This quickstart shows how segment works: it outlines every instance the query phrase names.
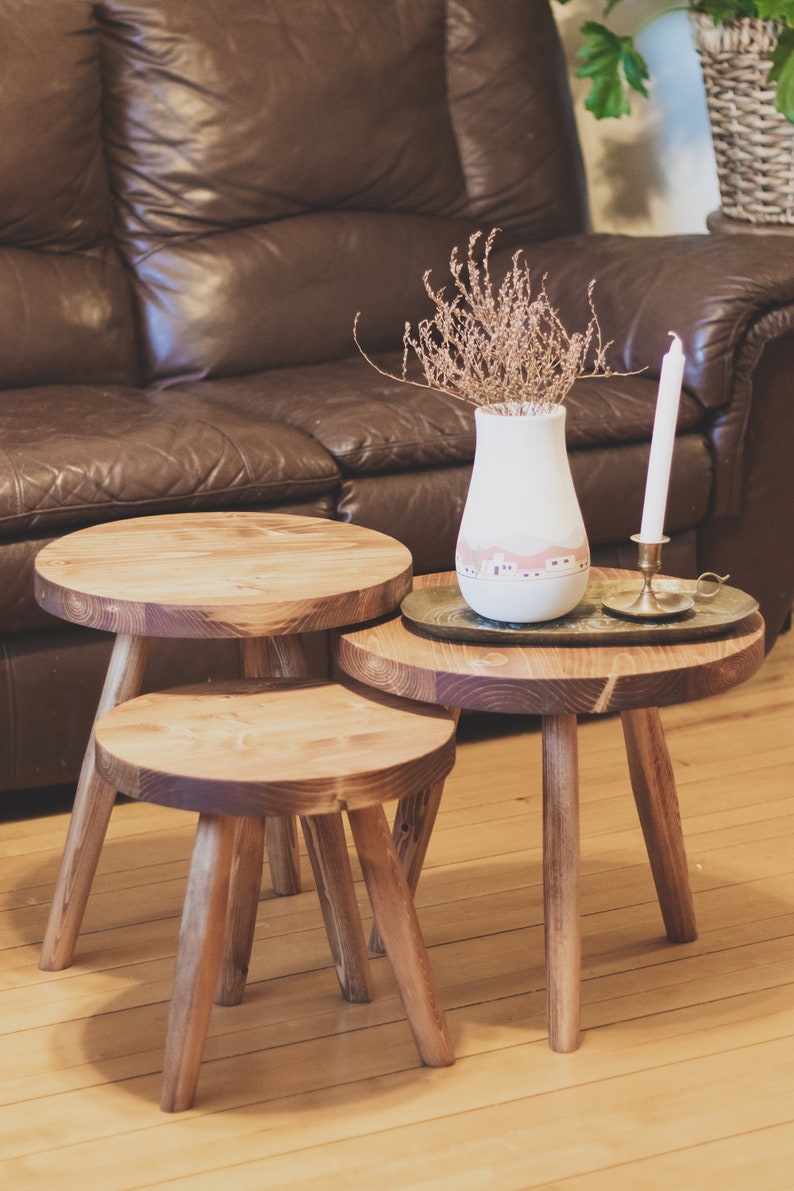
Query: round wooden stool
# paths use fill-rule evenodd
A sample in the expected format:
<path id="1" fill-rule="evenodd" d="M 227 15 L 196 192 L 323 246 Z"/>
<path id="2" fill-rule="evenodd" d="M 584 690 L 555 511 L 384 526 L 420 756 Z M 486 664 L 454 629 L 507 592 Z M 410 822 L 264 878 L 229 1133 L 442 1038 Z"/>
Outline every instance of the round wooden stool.
<path id="1" fill-rule="evenodd" d="M 413 629 L 398 612 L 376 623 L 342 632 L 335 646 L 339 669 L 376 689 L 449 707 L 542 716 L 543 752 L 543 847 L 548 1029 L 551 1049 L 567 1053 L 577 1048 L 580 1039 L 579 816 L 577 714 L 621 713 L 632 789 L 669 940 L 680 943 L 696 939 L 696 927 L 674 777 L 658 707 L 701 699 L 732 688 L 752 676 L 764 660 L 764 623 L 757 611 L 716 637 L 664 644 L 579 644 L 575 645 L 484 643 L 440 639 Z M 394 828 L 411 888 L 415 887 L 443 786 L 439 783 L 420 807 L 414 798 L 399 806 Z M 639 582 L 636 573 L 594 569 L 591 580 L 618 579 L 628 587 Z M 456 581 L 452 573 L 417 578 L 415 587 L 446 586 Z"/>
<path id="2" fill-rule="evenodd" d="M 256 512 L 221 512 L 154 516 L 99 525 L 72 533 L 45 547 L 35 561 L 35 590 L 38 603 L 50 613 L 76 624 L 117 635 L 97 715 L 138 694 L 151 638 L 240 638 L 244 675 L 298 677 L 307 673 L 301 633 L 366 621 L 394 608 L 410 586 L 412 555 L 402 544 L 372 530 L 317 518 Z M 59 970 L 70 964 L 117 792 L 95 772 L 93 742 L 89 741 L 79 781 L 62 863 L 39 961 L 42 970 Z M 341 873 L 348 853 L 335 820 L 316 822 L 310 856 L 328 915 L 326 923 L 332 948 L 349 961 L 339 971 L 343 994 L 352 1001 L 369 1000 L 370 990 L 366 949 L 357 913 L 350 921 L 335 904 L 350 905 L 344 893 L 325 889 L 326 875 Z M 219 999 L 228 1005 L 239 1001 L 243 994 L 265 844 L 265 822 L 248 819 L 238 829 L 233 907 Z M 266 836 L 273 888 L 283 894 L 300 889 L 295 820 L 275 817 L 268 822 Z"/>
<path id="3" fill-rule="evenodd" d="M 450 1065 L 454 1056 L 413 902 L 381 803 L 409 796 L 444 779 L 454 763 L 455 719 L 446 712 L 358 687 L 310 680 L 241 680 L 236 683 L 194 686 L 139 697 L 110 711 L 95 726 L 97 765 L 104 781 L 133 798 L 199 812 L 200 818 L 182 918 L 164 1064 L 163 1111 L 186 1110 L 193 1101 L 222 954 L 236 822 L 264 816 L 300 815 L 303 821 L 339 820 L 346 809 L 374 914 L 389 957 L 419 1053 L 428 1066 Z"/>

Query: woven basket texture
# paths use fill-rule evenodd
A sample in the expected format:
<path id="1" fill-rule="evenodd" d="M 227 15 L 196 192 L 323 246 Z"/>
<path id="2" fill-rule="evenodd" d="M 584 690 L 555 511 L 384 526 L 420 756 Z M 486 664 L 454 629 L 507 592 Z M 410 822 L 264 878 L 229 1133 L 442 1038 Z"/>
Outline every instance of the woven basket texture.
<path id="1" fill-rule="evenodd" d="M 775 87 L 766 82 L 780 25 L 773 21 L 749 18 L 714 26 L 711 17 L 690 12 L 693 40 L 701 61 L 718 176 L 722 213 L 730 218 L 755 224 L 794 224 L 794 127 L 774 106 Z"/>

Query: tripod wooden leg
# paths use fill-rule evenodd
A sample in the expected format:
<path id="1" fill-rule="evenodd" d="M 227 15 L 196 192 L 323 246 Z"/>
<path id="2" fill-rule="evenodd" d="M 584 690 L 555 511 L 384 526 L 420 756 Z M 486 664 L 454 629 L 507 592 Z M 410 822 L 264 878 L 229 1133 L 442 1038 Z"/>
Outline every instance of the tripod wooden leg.
<path id="1" fill-rule="evenodd" d="M 547 1013 L 549 1044 L 552 1050 L 564 1053 L 576 1050 L 580 1041 L 580 991 L 581 957 L 579 901 L 579 808 L 577 723 L 575 715 L 543 716 L 543 857 L 547 990 Z"/>
<path id="2" fill-rule="evenodd" d="M 165 1051 L 161 1107 L 166 1113 L 187 1110 L 193 1103 L 206 1039 L 215 988 L 221 964 L 236 820 L 232 816 L 201 814 L 199 821 L 181 923 Z"/>
<path id="3" fill-rule="evenodd" d="M 400 800 L 393 827 L 393 841 L 412 895 L 416 890 L 445 784 L 443 780 L 412 796 Z M 383 955 L 385 950 L 377 922 L 372 925 L 369 942 L 369 951 L 375 955 Z"/>
<path id="4" fill-rule="evenodd" d="M 308 816 L 301 819 L 308 855 L 314 872 L 319 900 L 338 980 L 345 1000 L 355 1003 L 369 1002 L 373 997 L 368 955 L 350 865 L 342 818 L 339 813 L 317 816 Z"/>
<path id="5" fill-rule="evenodd" d="M 62 862 L 40 955 L 39 968 L 45 971 L 61 970 L 71 963 L 117 791 L 101 779 L 96 772 L 93 729 L 81 769 Z M 119 635 L 115 641 L 96 715 L 97 719 L 119 703 L 129 700 L 139 693 L 149 646 L 149 638 Z"/>
<path id="6" fill-rule="evenodd" d="M 265 838 L 272 886 L 275 893 L 281 896 L 290 896 L 301 892 L 300 851 L 296 817 L 273 817 L 268 818 Z"/>
<path id="7" fill-rule="evenodd" d="M 275 892 L 282 895 L 300 893 L 300 859 L 295 818 L 272 817 L 267 822 L 241 819 L 236 828 L 228 905 L 228 917 L 220 978 L 216 994 L 217 1004 L 237 1005 L 243 998 L 250 962 L 261 885 L 265 845 L 267 849 L 272 883 Z M 302 642 L 299 637 L 287 636 L 272 638 L 248 638 L 240 640 L 243 677 L 283 677 L 300 676 L 305 673 L 306 665 Z"/>
<path id="8" fill-rule="evenodd" d="M 289 635 L 278 637 L 242 639 L 243 673 L 245 677 L 302 677 L 308 672 L 303 642 L 299 636 Z M 300 853 L 295 818 L 274 818 L 269 825 L 265 837 L 273 889 L 278 895 L 289 896 L 301 892 Z"/>
<path id="9" fill-rule="evenodd" d="M 382 805 L 347 812 L 375 917 L 379 925 L 418 1050 L 424 1063 L 430 1066 L 448 1066 L 454 1062 L 454 1053 L 413 901 Z"/>
<path id="10" fill-rule="evenodd" d="M 235 826 L 224 950 L 215 998 L 218 1004 L 229 1006 L 236 1005 L 242 1001 L 248 976 L 261 883 L 265 836 L 265 822 L 261 819 L 239 817 L 235 821 Z"/>
<path id="11" fill-rule="evenodd" d="M 362 924 L 358 909 L 341 816 L 322 816 L 302 820 L 301 825 L 316 883 L 330 948 L 343 996 L 351 1002 L 366 1002 L 372 999 L 372 988 Z M 302 637 L 293 635 L 245 641 L 245 671 L 248 676 L 304 677 L 308 670 Z M 284 894 L 300 892 L 300 859 L 295 819 L 290 817 L 268 818 L 265 838 L 274 891 Z M 230 907 L 236 899 L 232 892 Z"/>
<path id="12" fill-rule="evenodd" d="M 666 932 L 670 941 L 680 943 L 690 942 L 698 938 L 677 794 L 672 766 L 658 708 L 624 710 L 621 715 L 633 792 L 647 849 Z"/>
<path id="13" fill-rule="evenodd" d="M 396 850 L 401 862 L 411 893 L 415 895 L 444 789 L 445 782 L 443 780 L 414 795 L 400 799 L 393 825 L 393 837 Z M 384 955 L 383 943 L 376 922 L 370 932 L 369 949 L 373 955 Z M 457 726 L 460 716 L 460 709 L 449 709 Z"/>

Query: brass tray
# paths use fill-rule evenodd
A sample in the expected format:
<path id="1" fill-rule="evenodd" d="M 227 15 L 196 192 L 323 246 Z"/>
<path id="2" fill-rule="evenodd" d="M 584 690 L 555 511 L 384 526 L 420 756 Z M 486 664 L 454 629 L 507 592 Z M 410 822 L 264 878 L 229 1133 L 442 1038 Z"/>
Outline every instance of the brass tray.
<path id="1" fill-rule="evenodd" d="M 603 613 L 600 600 L 617 585 L 614 580 L 594 580 L 589 583 L 582 601 L 567 616 L 534 625 L 502 623 L 482 618 L 466 604 L 457 585 L 418 588 L 403 599 L 400 609 L 407 620 L 431 635 L 447 640 L 524 645 L 587 645 L 656 644 L 695 640 L 716 635 L 747 617 L 759 607 L 757 601 L 741 590 L 722 585 L 717 595 L 708 600 L 696 599 L 694 608 L 672 621 L 629 621 Z M 656 577 L 654 584 L 655 590 L 695 594 L 695 580 Z M 635 581 L 639 593 L 643 579 L 638 575 Z M 623 578 L 617 586 L 625 589 L 628 583 Z"/>

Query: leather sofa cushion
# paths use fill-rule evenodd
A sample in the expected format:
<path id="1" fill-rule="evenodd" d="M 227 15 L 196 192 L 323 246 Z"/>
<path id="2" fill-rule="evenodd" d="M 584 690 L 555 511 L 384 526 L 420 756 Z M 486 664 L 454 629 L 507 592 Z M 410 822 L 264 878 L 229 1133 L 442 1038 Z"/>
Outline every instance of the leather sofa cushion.
<path id="1" fill-rule="evenodd" d="M 96 11 L 106 35 L 103 62 L 108 96 L 109 150 L 127 236 L 139 249 L 176 236 L 189 238 L 323 210 L 387 211 L 491 221 L 535 240 L 581 231 L 587 223 L 583 171 L 567 88 L 567 72 L 554 21 L 547 8 L 516 0 L 262 0 L 256 6 L 247 0 L 100 0 Z M 527 139 L 528 113 L 543 108 L 545 121 Z"/>
<path id="2" fill-rule="evenodd" d="M 422 272 L 446 267 L 451 248 L 496 219 L 514 237 L 549 237 L 583 230 L 587 223 L 583 171 L 568 95 L 565 64 L 550 12 L 516 0 L 264 0 L 256 6 L 245 0 L 102 0 L 96 7 L 103 34 L 107 155 L 118 205 L 117 234 L 134 281 L 147 381 L 231 375 L 340 357 L 350 351 L 350 328 L 356 310 L 366 311 L 370 344 L 396 347 L 405 321 L 425 314 Z M 542 102 L 549 115 L 540 130 L 527 137 L 527 116 Z"/>
<path id="3" fill-rule="evenodd" d="M 146 378 L 157 383 L 234 375 L 348 356 L 353 348 L 353 322 L 360 309 L 368 344 L 393 347 L 400 342 L 405 319 L 415 322 L 429 313 L 429 304 L 421 281 L 424 270 L 431 268 L 436 276 L 447 271 L 451 247 L 466 241 L 474 225 L 424 216 L 373 212 L 321 212 L 185 240 L 170 239 L 133 261 L 141 324 L 143 365 Z"/>
<path id="4" fill-rule="evenodd" d="M 454 466 L 377 476 L 359 475 L 343 480 L 337 513 L 338 517 L 397 536 L 412 551 L 416 574 L 454 568 L 455 544 L 470 476 L 468 467 Z M 570 452 L 572 474 L 592 549 L 605 544 L 630 544 L 630 535 L 639 532 L 648 458 L 648 444 L 631 443 L 616 447 Z M 665 531 L 675 536 L 699 524 L 708 508 L 714 470 L 707 443 L 700 434 L 681 435 L 676 444 Z M 636 566 L 636 546 L 627 565 Z"/>
<path id="5" fill-rule="evenodd" d="M 3 88 L 0 109 L 0 243 L 30 248 L 61 250 L 88 248 L 107 233 L 112 215 L 100 134 L 101 96 L 98 34 L 89 0 L 60 0 L 52 4 L 0 0 L 0 76 Z"/>
<path id="6" fill-rule="evenodd" d="M 0 389 L 29 386 L 81 384 L 136 384 L 138 370 L 130 294 L 125 271 L 114 248 L 105 243 L 84 252 L 37 252 L 0 245 Z"/>
<path id="7" fill-rule="evenodd" d="M 287 423 L 314 437 L 336 461 L 343 474 L 374 474 L 472 462 L 475 444 L 473 407 L 450 396 L 383 378 L 358 356 L 326 364 L 277 370 L 248 376 L 178 385 L 164 393 L 163 399 L 175 401 L 175 411 L 188 396 L 194 402 L 202 400 L 255 417 Z M 566 400 L 566 431 L 569 450 L 632 442 L 648 444 L 652 432 L 658 382 L 641 376 L 579 380 Z M 696 428 L 702 422 L 703 410 L 696 400 L 684 392 L 679 413 L 679 434 Z M 378 358 L 378 363 L 393 375 L 401 375 L 402 356 L 392 353 Z"/>
<path id="8" fill-rule="evenodd" d="M 90 0 L 60 0 L 56 3 L 32 3 L 28 0 L 0 0 L 0 323 L 0 387 L 76 382 L 136 383 L 138 370 L 129 283 L 109 237 L 113 218 L 101 131 L 101 88 L 99 38 Z"/>
<path id="9" fill-rule="evenodd" d="M 399 383 L 380 376 L 359 357 L 329 363 L 270 371 L 253 375 L 177 386 L 165 393 L 170 400 L 200 399 L 232 409 L 292 425 L 320 442 L 345 473 L 378 473 L 471 462 L 474 452 L 473 409 L 454 398 Z M 388 362 L 399 370 L 401 357 L 391 356 Z"/>
<path id="10" fill-rule="evenodd" d="M 203 417 L 182 415 L 161 407 L 164 395 L 132 389 L 73 385 L 9 391 L 0 400 L 0 533 L 7 535 L 54 526 L 60 530 L 125 516 L 180 511 L 304 500 L 332 490 L 339 476 L 336 466 L 321 446 L 296 429 L 249 417 L 221 406 L 206 410 Z"/>
<path id="11" fill-rule="evenodd" d="M 445 80 L 445 3 L 441 0 L 406 3 L 402 0 L 264 0 L 255 6 L 248 0 L 159 0 L 104 0 L 98 11 L 107 33 L 105 53 L 111 162 L 125 209 L 125 234 L 139 246 L 172 237 L 211 234 L 224 227 L 274 221 L 316 210 L 391 210 L 456 216 L 466 203 L 465 185 L 447 103 Z"/>

